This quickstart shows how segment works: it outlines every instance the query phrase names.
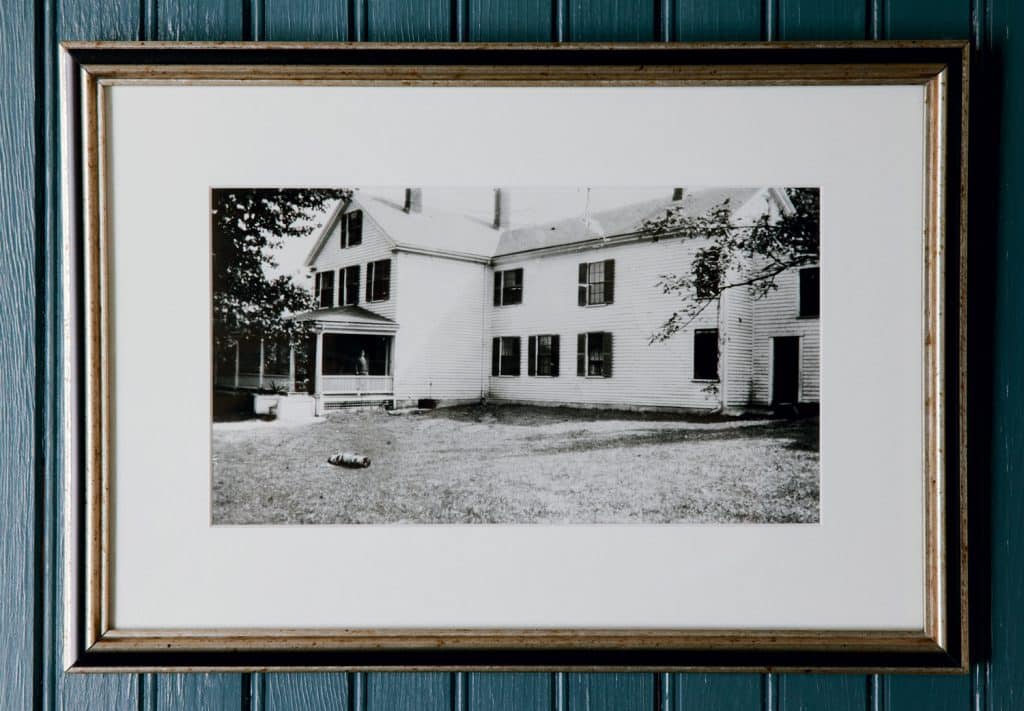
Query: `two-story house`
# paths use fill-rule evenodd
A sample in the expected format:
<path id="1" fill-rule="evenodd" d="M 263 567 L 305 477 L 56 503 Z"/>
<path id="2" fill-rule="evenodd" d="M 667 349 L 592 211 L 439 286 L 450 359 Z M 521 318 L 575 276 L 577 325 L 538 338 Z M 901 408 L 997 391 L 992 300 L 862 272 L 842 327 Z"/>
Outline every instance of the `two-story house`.
<path id="1" fill-rule="evenodd" d="M 741 411 L 755 407 L 819 401 L 818 268 L 790 269 L 776 277 L 777 287 L 758 299 L 742 288 L 728 290 L 682 331 L 665 340 L 652 342 L 652 336 L 679 305 L 679 295 L 665 292 L 659 285 L 662 275 L 687 273 L 700 240 L 659 239 L 642 228 L 644 221 L 676 208 L 695 216 L 727 201 L 734 221 L 754 220 L 767 212 L 774 219 L 792 207 L 783 189 L 771 188 L 668 190 L 664 197 L 561 220 L 513 226 L 511 191 L 497 188 L 488 218 L 425 204 L 422 190 L 409 188 L 400 202 L 364 189 L 339 204 L 326 221 L 305 263 L 312 271 L 317 310 L 294 316 L 314 326 L 311 388 L 318 412 L 368 402 L 414 404 L 427 399 L 442 405 L 488 401 L 595 407 Z"/>

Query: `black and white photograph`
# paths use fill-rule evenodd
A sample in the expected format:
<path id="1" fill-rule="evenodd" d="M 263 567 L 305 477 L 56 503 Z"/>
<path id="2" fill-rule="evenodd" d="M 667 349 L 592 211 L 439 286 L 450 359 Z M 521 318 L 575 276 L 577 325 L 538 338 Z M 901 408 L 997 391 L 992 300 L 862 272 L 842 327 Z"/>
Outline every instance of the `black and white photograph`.
<path id="1" fill-rule="evenodd" d="M 212 188 L 212 521 L 213 525 L 387 524 L 767 524 L 820 522 L 820 190 L 815 187 L 365 187 Z"/>

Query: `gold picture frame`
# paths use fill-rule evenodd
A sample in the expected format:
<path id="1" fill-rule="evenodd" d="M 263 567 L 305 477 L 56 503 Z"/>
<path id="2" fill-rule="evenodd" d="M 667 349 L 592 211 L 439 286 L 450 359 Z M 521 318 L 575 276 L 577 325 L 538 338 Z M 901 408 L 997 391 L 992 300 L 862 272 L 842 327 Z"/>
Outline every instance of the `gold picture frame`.
<path id="1" fill-rule="evenodd" d="M 966 321 L 967 305 L 967 143 L 969 44 L 957 41 L 676 44 L 486 44 L 150 43 L 66 42 L 60 51 L 64 102 L 65 210 L 65 281 L 70 291 L 66 324 L 69 466 L 64 494 L 82 557 L 68 605 L 69 667 L 72 671 L 447 669 L 500 670 L 860 670 L 965 672 L 968 668 Z M 118 84 L 229 84 L 269 85 L 518 86 L 774 86 L 915 84 L 927 88 L 924 263 L 925 443 L 925 625 L 921 631 L 589 629 L 206 629 L 200 630 L 118 629 L 111 624 L 112 570 L 111 343 L 106 172 L 105 91 Z"/>

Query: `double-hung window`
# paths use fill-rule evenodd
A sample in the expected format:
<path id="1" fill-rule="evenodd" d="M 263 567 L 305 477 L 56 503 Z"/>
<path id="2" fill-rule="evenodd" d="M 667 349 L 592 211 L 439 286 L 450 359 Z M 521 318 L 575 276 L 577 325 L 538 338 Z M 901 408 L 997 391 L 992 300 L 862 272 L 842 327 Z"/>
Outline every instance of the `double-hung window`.
<path id="1" fill-rule="evenodd" d="M 495 337 L 492 341 L 492 376 L 520 376 L 520 358 L 521 350 L 519 337 Z"/>
<path id="2" fill-rule="evenodd" d="M 535 335 L 528 338 L 528 376 L 544 376 L 557 377 L 559 373 L 559 361 L 560 347 L 558 335 Z"/>
<path id="3" fill-rule="evenodd" d="M 818 318 L 820 314 L 820 267 L 808 267 L 799 270 L 799 316 L 803 318 Z"/>
<path id="4" fill-rule="evenodd" d="M 352 306 L 359 304 L 360 274 L 360 269 L 358 265 L 343 268 L 338 270 L 339 286 L 339 305 Z"/>
<path id="5" fill-rule="evenodd" d="M 334 270 L 331 271 L 317 272 L 315 276 L 315 294 L 318 308 L 330 308 L 334 306 Z"/>
<path id="6" fill-rule="evenodd" d="M 719 334 L 718 329 L 696 329 L 694 333 L 693 350 L 693 379 L 700 381 L 717 381 L 719 377 Z"/>
<path id="7" fill-rule="evenodd" d="M 608 332 L 590 332 L 577 334 L 577 376 L 596 377 L 612 377 L 612 334 Z"/>
<path id="8" fill-rule="evenodd" d="M 371 302 L 385 301 L 389 299 L 390 295 L 391 265 L 391 260 L 387 259 L 368 263 L 366 269 L 366 301 Z"/>
<path id="9" fill-rule="evenodd" d="M 354 210 L 341 216 L 340 223 L 340 247 L 343 248 L 354 246 L 361 244 L 362 240 L 363 214 L 361 210 Z"/>
<path id="10" fill-rule="evenodd" d="M 578 306 L 586 306 L 612 304 L 614 300 L 615 260 L 604 260 L 599 262 L 580 263 L 578 267 Z"/>
<path id="11" fill-rule="evenodd" d="M 494 272 L 494 283 L 493 304 L 497 306 L 522 304 L 523 278 L 523 268 L 507 270 Z"/>

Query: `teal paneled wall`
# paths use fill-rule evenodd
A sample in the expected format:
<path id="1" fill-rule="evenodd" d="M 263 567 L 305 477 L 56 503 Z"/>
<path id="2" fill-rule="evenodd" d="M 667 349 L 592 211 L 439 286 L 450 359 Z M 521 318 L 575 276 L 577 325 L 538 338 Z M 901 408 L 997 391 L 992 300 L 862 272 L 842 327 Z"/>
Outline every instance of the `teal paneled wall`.
<path id="1" fill-rule="evenodd" d="M 955 711 L 1024 708 L 1024 481 L 1021 470 L 1024 435 L 1024 374 L 1021 367 L 1024 330 L 1024 141 L 1018 128 L 1024 121 L 1024 3 L 1012 0 L 104 0 L 5 0 L 0 11 L 0 328 L 0 636 L 0 709 L 328 709 L 351 710 L 668 709 L 935 709 Z M 972 155 L 971 340 L 973 477 L 979 482 L 972 539 L 982 572 L 973 590 L 982 657 L 967 677 L 920 676 L 700 674 L 356 674 L 64 675 L 61 671 L 59 602 L 66 555 L 61 536 L 59 406 L 59 203 L 55 45 L 62 39 L 214 39 L 438 41 L 855 39 L 859 38 L 969 37 L 976 48 Z"/>

